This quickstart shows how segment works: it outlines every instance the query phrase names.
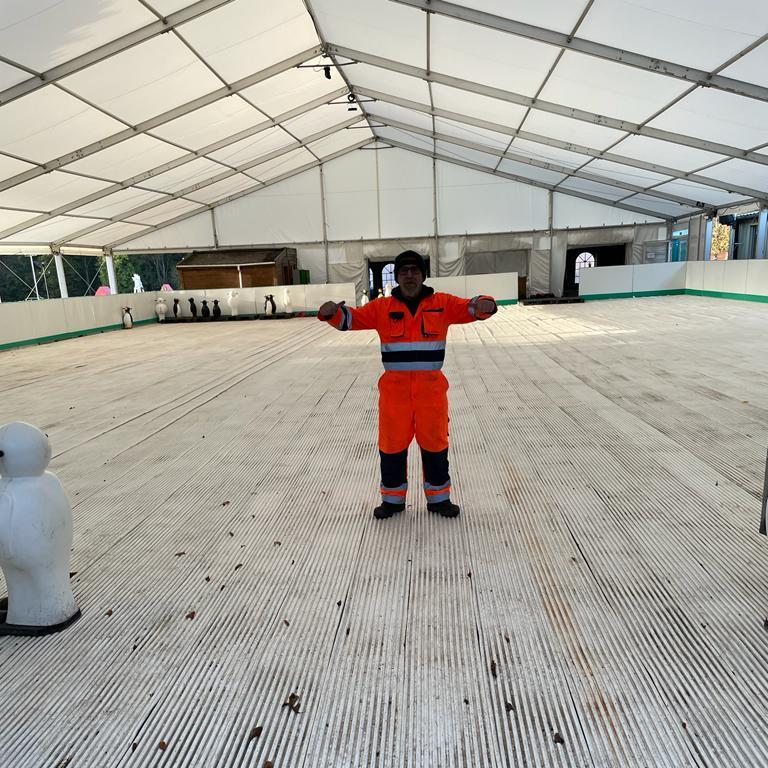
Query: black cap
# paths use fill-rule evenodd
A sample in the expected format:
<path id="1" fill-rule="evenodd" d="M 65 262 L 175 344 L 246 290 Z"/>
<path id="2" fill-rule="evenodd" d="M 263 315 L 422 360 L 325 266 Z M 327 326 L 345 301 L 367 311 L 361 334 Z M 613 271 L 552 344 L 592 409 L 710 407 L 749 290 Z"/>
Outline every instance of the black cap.
<path id="1" fill-rule="evenodd" d="M 403 267 L 413 265 L 418 267 L 421 272 L 424 279 L 426 279 L 426 266 L 424 258 L 418 253 L 412 250 L 408 250 L 401 253 L 396 257 L 394 265 L 394 276 L 396 281 L 398 281 L 398 272 Z"/>

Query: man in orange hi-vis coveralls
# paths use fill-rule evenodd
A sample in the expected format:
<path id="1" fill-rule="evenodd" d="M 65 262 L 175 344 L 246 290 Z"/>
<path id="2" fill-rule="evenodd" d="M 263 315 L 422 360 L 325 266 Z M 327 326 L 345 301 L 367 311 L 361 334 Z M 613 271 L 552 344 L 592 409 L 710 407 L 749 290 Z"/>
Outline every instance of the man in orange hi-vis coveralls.
<path id="1" fill-rule="evenodd" d="M 386 518 L 404 510 L 407 491 L 407 452 L 414 435 L 421 449 L 425 492 L 429 511 L 448 517 L 456 517 L 461 509 L 450 500 L 451 487 L 448 458 L 448 382 L 442 371 L 449 325 L 487 319 L 497 311 L 495 299 L 485 296 L 463 299 L 449 294 L 438 293 L 424 284 L 426 269 L 424 259 L 415 251 L 404 251 L 395 259 L 395 279 L 398 284 L 390 297 L 379 298 L 359 308 L 349 308 L 344 303 L 326 302 L 318 309 L 318 318 L 341 330 L 377 330 L 381 341 L 382 360 L 385 370 L 379 381 L 379 444 L 381 463 L 381 487 L 382 503 L 374 511 L 375 518 Z"/>

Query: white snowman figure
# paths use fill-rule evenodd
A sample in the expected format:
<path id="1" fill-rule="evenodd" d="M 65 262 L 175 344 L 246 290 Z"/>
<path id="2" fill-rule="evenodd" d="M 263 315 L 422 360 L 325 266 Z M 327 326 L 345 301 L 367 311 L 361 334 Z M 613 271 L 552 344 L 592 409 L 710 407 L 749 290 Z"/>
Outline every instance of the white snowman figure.
<path id="1" fill-rule="evenodd" d="M 37 428 L 24 422 L 13 422 L 0 427 L 0 564 L 8 589 L 8 608 L 6 620 L 0 626 L 0 634 L 44 634 L 62 629 L 81 615 L 70 585 L 69 570 L 73 533 L 72 513 L 68 499 L 56 475 L 46 470 L 51 457 L 51 449 L 47 436 Z"/>
<path id="2" fill-rule="evenodd" d="M 139 293 L 144 291 L 143 284 L 140 276 L 136 273 L 132 274 L 132 278 L 134 285 L 134 293 Z"/>
<path id="3" fill-rule="evenodd" d="M 293 312 L 289 289 L 285 288 L 283 291 L 283 313 L 289 314 Z"/>
<path id="4" fill-rule="evenodd" d="M 390 297 L 392 293 L 393 285 L 389 282 L 387 282 L 385 286 L 384 292 L 384 296 L 386 297 Z"/>
<path id="5" fill-rule="evenodd" d="M 364 289 L 361 296 L 359 304 L 361 307 L 366 305 L 369 301 L 368 294 L 367 290 Z"/>
<path id="6" fill-rule="evenodd" d="M 239 312 L 239 291 L 234 290 L 230 290 L 227 295 L 227 301 L 230 311 L 230 315 L 234 317 L 238 316 Z"/>
<path id="7" fill-rule="evenodd" d="M 167 304 L 164 298 L 160 297 L 161 298 L 156 299 L 155 306 L 155 311 L 159 321 L 164 323 L 168 309 Z"/>

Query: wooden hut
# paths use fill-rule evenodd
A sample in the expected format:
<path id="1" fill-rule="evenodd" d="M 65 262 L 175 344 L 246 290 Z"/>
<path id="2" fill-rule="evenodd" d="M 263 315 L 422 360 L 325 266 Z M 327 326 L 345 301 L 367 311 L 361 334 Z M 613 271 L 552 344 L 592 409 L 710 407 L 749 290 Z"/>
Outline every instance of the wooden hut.
<path id="1" fill-rule="evenodd" d="M 282 249 L 263 249 L 204 251 L 195 251 L 180 261 L 177 265 L 182 290 L 288 285 L 293 284 L 297 268 L 296 249 L 284 248 Z"/>

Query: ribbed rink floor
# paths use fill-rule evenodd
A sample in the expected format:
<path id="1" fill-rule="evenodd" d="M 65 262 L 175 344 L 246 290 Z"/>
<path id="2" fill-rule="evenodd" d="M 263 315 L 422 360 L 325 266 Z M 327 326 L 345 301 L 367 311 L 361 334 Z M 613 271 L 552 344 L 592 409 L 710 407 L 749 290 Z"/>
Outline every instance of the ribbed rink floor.
<path id="1" fill-rule="evenodd" d="M 452 473 L 462 516 L 456 521 L 429 516 L 420 495 L 417 455 L 412 450 L 410 506 L 402 517 L 376 522 L 370 515 L 377 498 L 376 382 L 380 369 L 377 339 L 369 332 L 339 334 L 310 319 L 139 328 L 0 354 L 0 423 L 19 418 L 42 426 L 53 441 L 55 470 L 72 498 L 76 529 L 73 580 L 84 618 L 63 634 L 43 639 L 0 638 L 0 766 L 16 768 L 167 766 L 435 766 L 768 767 L 768 541 L 757 533 L 768 425 L 768 306 L 740 302 L 674 297 L 549 307 L 505 307 L 488 323 L 453 328 L 445 372 L 451 381 Z M 297 694 L 298 712 L 283 704 Z"/>

